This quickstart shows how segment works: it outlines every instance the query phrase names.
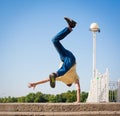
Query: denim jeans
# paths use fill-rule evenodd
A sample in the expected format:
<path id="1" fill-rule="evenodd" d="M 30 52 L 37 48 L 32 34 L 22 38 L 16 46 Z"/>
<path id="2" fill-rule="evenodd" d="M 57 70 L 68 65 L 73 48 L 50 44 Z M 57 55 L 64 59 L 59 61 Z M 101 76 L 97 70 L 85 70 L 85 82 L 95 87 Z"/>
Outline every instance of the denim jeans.
<path id="1" fill-rule="evenodd" d="M 58 76 L 58 77 L 63 75 L 76 63 L 75 56 L 71 53 L 73 52 L 71 52 L 63 47 L 63 46 L 60 42 L 60 40 L 64 39 L 67 35 L 71 32 L 67 26 L 66 28 L 65 28 L 56 35 L 52 40 L 53 43 L 56 49 L 60 56 L 60 58 L 63 63 L 60 69 L 59 68 L 57 72 Z"/>

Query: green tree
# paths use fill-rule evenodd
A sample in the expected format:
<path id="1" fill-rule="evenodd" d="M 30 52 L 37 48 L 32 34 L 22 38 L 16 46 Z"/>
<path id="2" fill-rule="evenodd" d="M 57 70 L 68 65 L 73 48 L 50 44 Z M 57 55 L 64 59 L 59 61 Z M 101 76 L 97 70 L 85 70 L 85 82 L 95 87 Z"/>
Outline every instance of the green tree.
<path id="1" fill-rule="evenodd" d="M 25 102 L 30 102 L 28 103 L 33 102 L 34 102 L 35 97 L 35 93 L 29 93 L 25 98 Z"/>
<path id="2" fill-rule="evenodd" d="M 33 103 L 31 102 L 38 102 L 36 103 L 41 102 L 54 102 L 52 103 L 59 102 L 75 102 L 76 100 L 76 90 L 72 90 L 74 91 L 69 91 L 59 94 L 55 95 L 49 94 L 44 94 L 40 92 L 34 93 L 29 93 L 28 95 L 19 97 L 17 98 L 9 96 L 9 97 L 0 98 L 0 103 L 16 102 L 20 102 L 21 103 L 26 102 L 31 103 L 29 102 Z M 88 98 L 88 93 L 86 92 L 82 92 L 81 95 L 81 102 L 86 102 L 87 96 Z M 110 93 L 110 98 L 111 96 L 111 95 Z M 111 93 L 111 91 L 109 92 Z M 116 94 L 116 91 L 115 92 Z"/>
<path id="3" fill-rule="evenodd" d="M 48 98 L 48 102 L 52 102 L 55 103 L 56 101 L 56 96 L 55 95 L 51 95 L 49 94 L 47 98 Z"/>
<path id="4" fill-rule="evenodd" d="M 66 97 L 66 102 L 75 102 L 76 100 L 76 91 L 68 91 L 66 96 L 67 98 Z"/>
<path id="5" fill-rule="evenodd" d="M 81 102 L 86 102 L 88 96 L 88 92 L 82 92 L 81 95 Z"/>
<path id="6" fill-rule="evenodd" d="M 44 98 L 44 94 L 40 93 L 42 92 L 37 92 L 35 96 L 35 98 L 34 102 L 45 102 L 48 101 Z"/>
<path id="7" fill-rule="evenodd" d="M 109 101 L 112 102 L 116 102 L 117 100 L 117 89 L 115 90 L 109 90 Z"/>
<path id="8" fill-rule="evenodd" d="M 61 94 L 57 94 L 56 97 L 56 102 L 62 102 L 62 95 Z"/>
<path id="9" fill-rule="evenodd" d="M 10 102 L 12 102 L 10 95 L 7 99 L 8 104 Z"/>
<path id="10" fill-rule="evenodd" d="M 22 96 L 18 98 L 18 102 L 22 103 L 25 102 L 25 98 L 27 97 L 24 96 Z"/>

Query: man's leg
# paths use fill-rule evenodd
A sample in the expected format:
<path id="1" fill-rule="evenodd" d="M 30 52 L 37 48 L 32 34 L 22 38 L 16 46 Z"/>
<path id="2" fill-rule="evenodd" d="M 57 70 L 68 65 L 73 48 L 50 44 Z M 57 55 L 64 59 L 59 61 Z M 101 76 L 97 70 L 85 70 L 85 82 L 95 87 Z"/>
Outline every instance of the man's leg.
<path id="1" fill-rule="evenodd" d="M 65 38 L 72 30 L 72 27 L 73 29 L 76 25 L 76 22 L 73 20 L 69 18 L 65 17 L 64 18 L 68 24 L 68 27 L 65 28 L 56 35 L 52 40 L 53 43 L 55 47 L 59 54 L 62 61 L 64 60 L 64 56 L 66 56 L 65 51 L 68 51 L 69 53 L 69 51 L 65 49 L 59 41 Z"/>
<path id="2" fill-rule="evenodd" d="M 75 63 L 75 58 L 71 51 L 68 50 L 64 48 L 62 44 L 61 45 L 60 40 L 62 40 L 64 38 L 71 32 L 69 28 L 67 26 L 66 28 L 59 32 L 52 40 L 55 47 L 60 56 L 60 58 L 63 63 L 62 67 L 57 71 L 57 76 L 61 76 L 65 74 Z"/>
<path id="3" fill-rule="evenodd" d="M 66 22 L 67 20 L 68 25 L 69 26 L 65 28 L 56 35 L 52 40 L 53 43 L 56 49 L 60 56 L 60 58 L 63 63 L 62 67 L 56 72 L 58 73 L 53 73 L 49 76 L 50 80 L 50 85 L 53 85 L 50 87 L 53 87 L 54 89 L 55 85 L 55 79 L 56 77 L 64 75 L 72 66 L 75 62 L 75 58 L 74 56 L 70 51 L 66 50 L 60 42 L 60 40 L 64 39 L 72 30 L 72 28 L 74 28 L 76 24 L 76 22 L 70 19 L 65 17 Z"/>
<path id="4" fill-rule="evenodd" d="M 67 26 L 66 28 L 65 28 L 56 35 L 52 40 L 52 41 L 54 45 L 54 46 L 59 54 L 61 60 L 64 62 L 64 58 L 66 55 L 65 54 L 66 50 L 60 42 L 60 40 L 64 39 L 67 35 L 71 32 Z"/>

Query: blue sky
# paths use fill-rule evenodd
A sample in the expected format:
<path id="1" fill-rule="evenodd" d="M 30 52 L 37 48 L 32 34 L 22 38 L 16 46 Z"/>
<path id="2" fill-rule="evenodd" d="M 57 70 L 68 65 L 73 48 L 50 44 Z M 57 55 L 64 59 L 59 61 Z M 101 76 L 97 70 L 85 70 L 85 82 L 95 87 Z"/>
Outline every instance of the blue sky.
<path id="1" fill-rule="evenodd" d="M 116 0 L 0 0 L 0 97 L 7 96 L 22 96 L 27 94 L 30 92 L 36 92 L 40 91 L 46 93 L 56 94 L 64 92 L 75 89 L 74 85 L 70 88 L 61 82 L 57 82 L 55 89 L 50 88 L 49 83 L 37 86 L 36 90 L 34 91 L 31 89 L 27 88 L 28 83 L 41 80 L 48 77 L 50 73 L 55 71 L 58 69 L 60 60 L 58 55 L 52 44 L 51 40 L 54 36 L 58 32 L 62 29 L 67 26 L 66 22 L 65 22 L 63 17 L 67 16 L 76 20 L 78 24 L 71 34 L 66 37 L 62 42 L 65 47 L 73 52 L 76 57 L 77 61 L 77 72 L 80 78 L 81 90 L 84 91 L 89 91 L 90 83 L 92 76 L 92 34 L 89 30 L 90 24 L 94 22 L 98 23 L 102 33 L 97 33 L 97 68 L 100 73 L 104 73 L 107 67 L 109 69 L 110 77 L 110 81 L 117 81 L 120 77 L 120 61 L 119 63 L 120 55 L 120 12 L 120 1 Z"/>

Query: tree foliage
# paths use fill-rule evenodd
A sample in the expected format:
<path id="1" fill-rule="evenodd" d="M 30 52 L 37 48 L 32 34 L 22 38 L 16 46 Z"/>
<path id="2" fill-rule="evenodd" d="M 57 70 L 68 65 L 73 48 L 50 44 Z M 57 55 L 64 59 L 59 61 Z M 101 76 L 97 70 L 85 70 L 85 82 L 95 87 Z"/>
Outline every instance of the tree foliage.
<path id="1" fill-rule="evenodd" d="M 9 97 L 0 98 L 0 103 L 16 103 L 14 102 L 18 103 L 16 102 L 21 103 L 43 103 L 41 102 L 47 103 L 45 102 L 52 103 L 56 103 L 63 102 L 61 103 L 71 102 L 75 102 L 76 100 L 76 91 L 74 90 L 72 91 L 68 91 L 64 93 L 54 95 L 50 94 L 44 94 L 40 92 L 34 93 L 30 93 L 25 96 L 18 97 L 14 97 L 8 96 Z M 109 101 L 112 102 L 116 102 L 117 96 L 117 90 L 110 90 L 109 93 Z M 83 92 L 85 91 L 81 92 L 81 102 L 86 102 L 88 96 L 88 92 Z"/>
<path id="2" fill-rule="evenodd" d="M 10 96 L 8 97 L 0 98 L 0 103 L 12 103 L 16 102 L 21 103 L 38 103 L 45 102 L 43 103 L 47 102 L 51 103 L 55 103 L 64 102 L 62 103 L 69 102 L 75 102 L 76 100 L 76 91 L 74 90 L 72 91 L 67 91 L 67 92 L 55 95 L 49 94 L 44 94 L 40 92 L 34 93 L 29 93 L 29 94 L 25 96 L 18 97 L 14 98 L 16 97 L 10 97 Z M 88 94 L 87 92 L 82 92 L 81 95 L 81 102 L 85 102 L 87 98 Z"/>

